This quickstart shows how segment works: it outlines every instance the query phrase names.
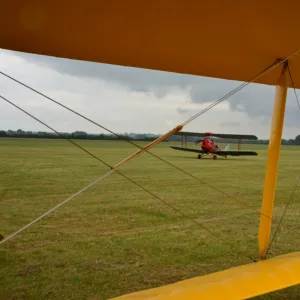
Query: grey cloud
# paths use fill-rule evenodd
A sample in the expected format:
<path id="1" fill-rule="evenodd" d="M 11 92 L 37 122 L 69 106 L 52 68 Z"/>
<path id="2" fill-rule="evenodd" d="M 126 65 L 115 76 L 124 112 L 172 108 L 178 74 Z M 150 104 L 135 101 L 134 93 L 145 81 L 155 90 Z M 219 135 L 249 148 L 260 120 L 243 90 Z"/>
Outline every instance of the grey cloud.
<path id="1" fill-rule="evenodd" d="M 157 98 L 161 98 L 173 91 L 177 89 L 186 90 L 189 96 L 189 101 L 193 103 L 210 103 L 221 97 L 241 84 L 240 82 L 207 78 L 196 76 L 140 69 L 87 62 L 41 56 L 16 52 L 16 54 L 24 59 L 28 62 L 56 70 L 59 73 L 81 78 L 99 79 L 125 86 L 132 91 L 143 93 L 149 93 L 154 94 Z M 247 87 L 228 98 L 229 107 L 233 111 L 242 112 L 246 113 L 249 117 L 254 119 L 262 117 L 266 118 L 265 122 L 268 122 L 272 113 L 275 88 L 268 86 L 256 84 L 250 84 Z M 299 119 L 300 113 L 296 106 L 296 101 L 294 96 L 290 91 L 287 105 L 285 125 L 292 127 L 299 126 Z M 185 113 L 185 109 L 178 107 L 177 112 L 181 114 Z"/>
<path id="2" fill-rule="evenodd" d="M 192 102 L 197 103 L 209 103 L 214 101 L 220 98 L 236 87 L 241 84 L 237 82 L 233 81 L 226 80 L 222 80 L 210 78 L 201 78 L 202 80 L 197 84 L 191 84 L 190 87 L 189 95 Z"/>
<path id="3" fill-rule="evenodd" d="M 226 101 L 227 101 L 231 110 L 237 112 L 243 112 L 253 119 L 258 119 L 265 124 L 269 122 L 272 116 L 275 93 L 275 87 L 251 83 L 248 86 L 229 97 Z M 192 86 L 190 96 L 191 102 L 200 103 L 212 102 L 220 98 L 231 90 L 237 87 L 240 83 L 229 81 L 221 81 L 213 83 L 213 79 L 203 87 L 196 85 Z M 291 127 L 300 127 L 300 113 L 294 93 L 294 91 L 290 89 L 288 93 L 288 96 L 286 108 L 285 125 Z"/>
<path id="4" fill-rule="evenodd" d="M 229 127 L 237 127 L 241 124 L 239 122 L 231 121 L 226 122 L 225 120 L 225 122 L 221 122 L 220 125 L 220 126 Z"/>
<path id="5" fill-rule="evenodd" d="M 240 96 L 236 95 L 232 99 L 229 103 L 230 109 L 233 111 L 239 111 L 245 113 L 253 119 L 261 117 L 265 118 L 261 121 L 264 123 L 270 122 L 272 115 L 274 102 L 275 92 L 275 87 L 267 86 L 257 85 L 255 86 L 249 86 L 248 90 L 242 91 Z M 292 127 L 300 127 L 300 113 L 293 90 L 289 90 L 288 95 L 286 109 L 285 122 L 285 126 Z"/>
<path id="6" fill-rule="evenodd" d="M 83 78 L 88 78 L 101 79 L 112 82 L 116 84 L 121 84 L 126 86 L 131 90 L 136 92 L 153 93 L 159 98 L 164 96 L 174 89 L 185 88 L 192 83 L 198 83 L 199 78 L 195 76 L 185 75 L 134 68 L 104 64 L 87 62 L 83 61 L 78 61 L 24 53 L 14 52 L 14 53 L 28 62 L 53 69 L 62 74 Z"/>
<path id="7" fill-rule="evenodd" d="M 191 110 L 185 109 L 183 109 L 179 107 L 175 110 L 180 114 L 184 114 L 189 112 Z"/>

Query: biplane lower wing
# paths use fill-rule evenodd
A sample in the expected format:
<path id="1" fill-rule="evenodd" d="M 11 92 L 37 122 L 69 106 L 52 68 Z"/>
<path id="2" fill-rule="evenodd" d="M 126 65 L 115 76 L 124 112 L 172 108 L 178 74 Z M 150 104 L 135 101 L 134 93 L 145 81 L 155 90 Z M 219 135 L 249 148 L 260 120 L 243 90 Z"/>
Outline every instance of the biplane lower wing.
<path id="1" fill-rule="evenodd" d="M 199 149 L 189 148 L 180 147 L 174 146 L 170 146 L 172 149 L 184 151 L 197 153 L 202 154 L 207 154 L 209 153 L 222 156 L 254 156 L 259 155 L 254 151 L 225 151 L 227 150 L 221 151 L 216 151 L 210 152 Z"/>
<path id="2" fill-rule="evenodd" d="M 256 152 L 252 151 L 217 151 L 213 152 L 210 152 L 213 154 L 225 156 L 254 156 L 259 155 Z"/>
<path id="3" fill-rule="evenodd" d="M 265 260 L 235 267 L 225 270 L 181 281 L 167 285 L 133 293 L 113 298 L 115 300 L 151 300 L 179 300 L 183 299 L 187 300 L 206 299 L 247 299 L 279 290 L 296 285 L 300 283 L 300 252 L 282 255 Z"/>
<path id="4" fill-rule="evenodd" d="M 191 152 L 203 154 L 207 154 L 210 152 L 206 151 L 199 149 L 188 148 L 173 146 L 169 146 L 173 149 L 178 150 Z"/>

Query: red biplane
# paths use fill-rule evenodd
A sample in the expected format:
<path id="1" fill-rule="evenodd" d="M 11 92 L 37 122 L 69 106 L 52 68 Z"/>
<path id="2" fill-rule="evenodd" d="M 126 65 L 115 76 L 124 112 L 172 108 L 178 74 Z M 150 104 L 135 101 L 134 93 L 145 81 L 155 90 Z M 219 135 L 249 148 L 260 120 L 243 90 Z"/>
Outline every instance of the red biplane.
<path id="1" fill-rule="evenodd" d="M 259 155 L 253 151 L 240 151 L 241 140 L 244 139 L 251 140 L 255 140 L 259 139 L 256 136 L 252 135 L 225 134 L 213 134 L 209 132 L 202 133 L 186 132 L 178 132 L 173 135 L 182 135 L 182 147 L 170 146 L 172 149 L 193 152 L 198 153 L 198 159 L 202 158 L 203 155 L 209 155 L 211 158 L 216 159 L 218 155 L 227 158 L 227 156 L 254 156 Z M 229 139 L 238 139 L 238 151 L 229 151 L 229 143 L 223 151 L 214 141 L 213 137 Z M 198 149 L 183 147 L 184 142 L 186 146 L 186 136 L 197 136 L 202 138 L 200 140 L 193 142 L 196 144 L 200 143 L 201 149 Z"/>

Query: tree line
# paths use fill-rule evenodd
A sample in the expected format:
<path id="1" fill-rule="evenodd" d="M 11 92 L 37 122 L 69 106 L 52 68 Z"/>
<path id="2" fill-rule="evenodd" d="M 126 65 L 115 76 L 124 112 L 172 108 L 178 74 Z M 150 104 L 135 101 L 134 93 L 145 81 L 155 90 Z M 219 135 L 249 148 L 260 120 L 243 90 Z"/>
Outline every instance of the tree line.
<path id="1" fill-rule="evenodd" d="M 96 134 L 89 133 L 82 131 L 75 131 L 70 133 L 68 132 L 59 132 L 59 134 L 53 132 L 37 131 L 38 132 L 30 131 L 25 131 L 21 129 L 15 130 L 17 131 L 11 130 L 0 130 L 0 137 L 13 138 L 31 138 L 54 139 L 62 139 L 66 138 L 73 139 L 98 140 L 118 140 L 122 139 L 131 140 L 147 140 L 149 141 L 154 140 L 160 135 L 146 134 L 134 134 L 132 133 L 118 134 L 118 136 L 111 134 L 102 134 L 104 133 Z"/>
<path id="2" fill-rule="evenodd" d="M 65 138 L 74 139 L 97 140 L 119 140 L 121 139 L 139 141 L 152 141 L 161 136 L 157 134 L 145 133 L 128 133 L 118 134 L 118 136 L 111 134 L 103 134 L 105 133 L 95 134 L 89 133 L 82 131 L 75 131 L 70 133 L 66 132 L 60 132 L 60 134 L 55 133 L 51 132 L 37 131 L 38 132 L 30 131 L 25 131 L 21 129 L 16 130 L 0 130 L 0 137 L 13 138 L 31 138 L 54 139 L 61 139 Z M 300 145 L 300 135 L 296 135 L 295 139 L 282 139 L 281 145 Z M 270 140 L 242 140 L 242 144 L 268 144 Z M 237 139 L 220 139 L 216 138 L 214 142 L 225 143 L 237 143 Z M 180 142 L 183 137 L 174 135 L 169 137 L 166 141 L 173 142 Z M 199 139 L 199 137 L 193 137 L 187 136 L 187 142 L 193 142 Z"/>

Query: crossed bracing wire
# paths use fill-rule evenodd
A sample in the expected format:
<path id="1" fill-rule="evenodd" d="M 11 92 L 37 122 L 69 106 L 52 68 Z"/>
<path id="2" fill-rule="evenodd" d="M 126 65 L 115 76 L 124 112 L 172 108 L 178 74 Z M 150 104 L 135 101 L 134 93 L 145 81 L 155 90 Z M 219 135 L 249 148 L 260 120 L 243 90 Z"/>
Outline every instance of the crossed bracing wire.
<path id="1" fill-rule="evenodd" d="M 115 171 L 125 178 L 138 186 L 156 198 L 199 226 L 217 238 L 228 244 L 232 247 L 232 244 L 225 240 L 220 236 L 217 235 L 200 223 L 191 218 L 166 201 L 162 199 L 133 180 L 111 166 L 71 140 L 61 135 L 61 136 L 102 163 L 111 168 L 111 170 L 90 184 L 44 214 L 35 220 L 1 241 L 0 244 L 5 242 L 14 236 L 32 225 L 36 222 L 72 199 L 90 187 L 109 175 Z M 277 60 L 271 65 L 262 71 L 249 81 L 242 84 L 201 111 L 193 116 L 182 124 L 185 125 L 196 119 L 210 109 L 223 101 L 252 82 L 253 82 L 282 63 L 286 61 L 298 53 L 300 49 L 284 60 Z M 39 94 L 53 102 L 76 114 L 85 119 L 115 135 L 120 138 L 120 136 L 103 126 L 58 102 L 10 76 L 1 71 L 0 74 L 9 78 Z M 145 151 L 157 158 L 172 166 L 178 170 L 206 184 L 238 202 L 248 207 L 245 203 L 237 199 L 207 183 L 195 176 L 180 168 L 160 157 L 148 151 Z M 46 124 L 2 96 L 1 98 L 22 111 L 58 134 L 61 134 Z M 141 149 L 141 147 L 131 141 L 127 140 L 126 141 Z M 255 260 L 247 255 L 246 256 L 252 260 Z M 235 247 L 232 248 L 237 253 Z M 238 250 L 241 255 L 242 253 Z M 258 210 L 257 212 L 261 214 Z"/>
<path id="2" fill-rule="evenodd" d="M 74 198 L 103 179 L 115 172 L 139 187 L 143 190 L 151 195 L 180 214 L 184 217 L 189 220 L 215 237 L 225 243 L 231 247 L 233 251 L 240 255 L 245 256 L 253 261 L 255 261 L 253 258 L 245 254 L 234 246 L 234 244 L 229 242 L 220 236 L 209 229 L 201 223 L 192 218 L 181 211 L 171 204 L 155 194 L 140 184 L 118 170 L 117 169 L 118 167 L 115 168 L 96 156 L 91 153 L 78 144 L 57 131 L 53 128 L 20 107 L 1 95 L 0 94 L 0 98 L 31 117 L 59 135 L 70 142 L 74 145 L 90 155 L 111 169 L 111 170 L 95 180 L 91 183 L 65 200 L 54 207 L 25 226 L 21 228 L 0 242 L 1 245 L 24 230 L 28 228 L 35 223 L 51 213 L 61 206 L 72 200 Z"/>

